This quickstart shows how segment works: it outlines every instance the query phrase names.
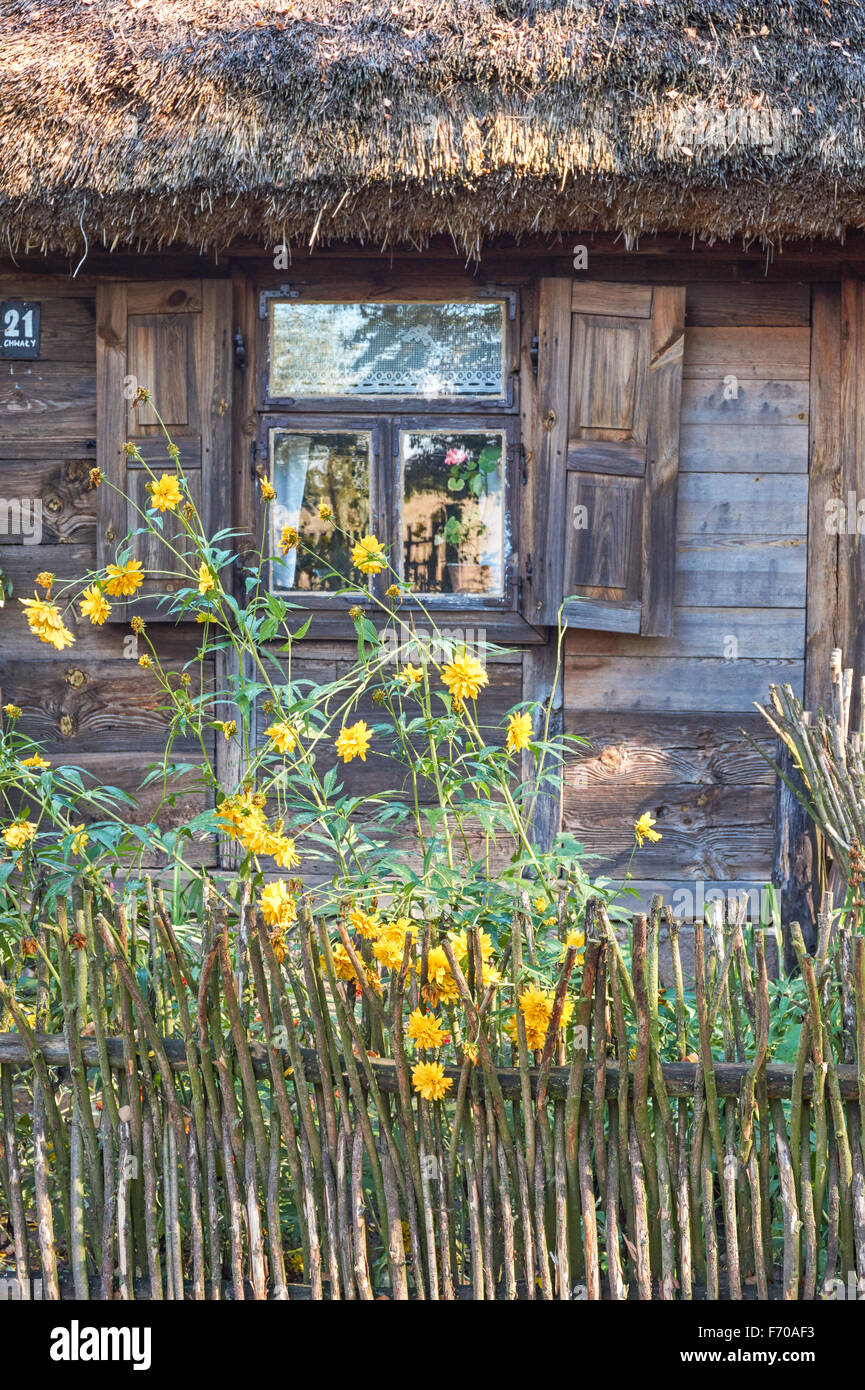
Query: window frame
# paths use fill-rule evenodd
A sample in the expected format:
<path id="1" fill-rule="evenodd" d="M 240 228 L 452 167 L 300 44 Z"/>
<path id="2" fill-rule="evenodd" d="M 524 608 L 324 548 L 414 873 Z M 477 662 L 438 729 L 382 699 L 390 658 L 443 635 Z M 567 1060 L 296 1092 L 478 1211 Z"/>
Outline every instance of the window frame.
<path id="1" fill-rule="evenodd" d="M 275 430 L 309 433 L 321 432 L 370 433 L 372 440 L 370 479 L 370 527 L 393 556 L 401 544 L 402 461 L 400 451 L 400 435 L 404 432 L 500 432 L 504 437 L 504 486 L 503 591 L 502 595 L 440 594 L 422 595 L 419 601 L 406 596 L 401 611 L 455 611 L 493 613 L 517 610 L 517 551 L 519 527 L 518 487 L 519 421 L 511 416 L 472 417 L 471 421 L 434 414 L 424 415 L 357 416 L 342 413 L 298 414 L 271 412 L 260 414 L 257 450 L 262 474 L 272 478 L 271 432 Z M 343 597 L 327 591 L 275 589 L 272 583 L 272 561 L 268 563 L 269 590 L 290 603 L 301 602 L 306 608 L 337 612 L 358 601 L 357 596 Z M 387 574 L 371 578 L 371 592 L 382 598 L 389 581 Z"/>
<path id="2" fill-rule="evenodd" d="M 369 293 L 353 294 L 336 286 L 308 286 L 282 285 L 278 289 L 264 288 L 259 290 L 259 355 L 260 367 L 257 393 L 260 410 L 270 411 L 295 409 L 306 412 L 353 413 L 363 414 L 378 413 L 387 415 L 405 411 L 450 414 L 457 412 L 471 415 L 503 412 L 517 414 L 519 410 L 519 294 L 515 288 L 490 285 L 471 292 L 465 287 L 433 294 L 396 289 L 378 292 L 371 287 Z M 483 303 L 498 299 L 503 300 L 503 392 L 499 397 L 448 396 L 431 399 L 421 396 L 332 396 L 295 398 L 270 394 L 270 311 L 273 304 L 281 300 L 310 303 L 416 303 L 420 304 Z"/>

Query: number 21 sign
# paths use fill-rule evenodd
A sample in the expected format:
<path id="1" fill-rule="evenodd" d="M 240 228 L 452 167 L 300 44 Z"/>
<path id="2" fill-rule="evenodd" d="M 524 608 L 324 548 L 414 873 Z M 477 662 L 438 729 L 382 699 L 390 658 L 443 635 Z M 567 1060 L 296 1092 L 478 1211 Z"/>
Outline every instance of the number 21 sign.
<path id="1" fill-rule="evenodd" d="M 17 301 L 4 301 L 0 307 L 0 327 L 2 334 L 0 341 L 0 356 L 4 359 L 38 359 L 40 350 L 41 304 L 37 302 Z"/>

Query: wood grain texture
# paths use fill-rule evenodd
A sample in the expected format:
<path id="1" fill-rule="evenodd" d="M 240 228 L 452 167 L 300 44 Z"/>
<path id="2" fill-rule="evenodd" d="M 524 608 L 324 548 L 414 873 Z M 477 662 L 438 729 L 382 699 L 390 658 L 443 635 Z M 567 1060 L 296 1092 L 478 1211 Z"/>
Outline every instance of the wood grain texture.
<path id="1" fill-rule="evenodd" d="M 94 435 L 96 430 L 96 375 L 91 361 L 6 361 L 0 380 L 0 436 L 8 440 L 39 435 L 45 437 Z"/>
<path id="2" fill-rule="evenodd" d="M 810 286 L 806 283 L 740 283 L 736 284 L 704 282 L 698 282 L 688 284 L 687 309 L 687 324 L 695 326 L 741 327 L 745 326 L 768 327 L 788 327 L 807 326 L 810 321 Z"/>
<path id="3" fill-rule="evenodd" d="M 738 423 L 683 424 L 680 434 L 680 472 L 750 472 L 791 474 L 808 472 L 808 429 L 806 423 L 782 426 Z"/>
<path id="4" fill-rule="evenodd" d="M 648 657 L 612 657 L 567 655 L 565 665 L 565 710 L 584 709 L 670 711 L 693 713 L 752 711 L 754 701 L 765 701 L 770 683 L 789 682 L 801 696 L 804 666 L 803 661 L 743 659 L 732 661 L 708 658 L 680 659 Z"/>
<path id="5" fill-rule="evenodd" d="M 646 480 L 643 514 L 642 559 L 643 570 L 641 632 L 646 636 L 668 635 L 672 629 L 672 615 L 674 599 L 675 541 L 677 509 L 685 301 L 685 290 L 658 286 L 653 295 L 649 381 L 649 411 Z"/>
<path id="6" fill-rule="evenodd" d="M 687 379 L 711 379 L 730 372 L 742 379 L 767 380 L 807 380 L 809 376 L 810 327 L 688 327 L 685 334 L 683 376 Z"/>
<path id="7" fill-rule="evenodd" d="M 169 725 L 166 701 L 153 676 L 141 670 L 135 660 L 77 659 L 74 647 L 63 653 L 63 660 L 21 660 L 4 675 L 4 699 L 10 699 L 23 710 L 18 730 L 40 742 L 48 757 L 60 757 L 69 762 L 86 753 L 140 752 L 160 757 Z M 189 732 L 179 735 L 172 746 L 175 760 L 184 760 L 199 749 L 198 740 Z M 197 666 L 191 667 L 191 694 L 197 694 Z M 205 662 L 205 682 L 212 685 L 213 667 L 211 661 Z M 168 666 L 176 680 L 185 663 L 177 662 Z"/>
<path id="8" fill-rule="evenodd" d="M 652 315 L 652 288 L 648 285 L 643 285 L 582 282 L 575 280 L 573 286 L 571 310 L 576 314 L 602 314 L 647 319 Z"/>
<path id="9" fill-rule="evenodd" d="M 633 846 L 633 823 L 643 811 L 650 810 L 663 839 L 638 851 L 635 867 L 646 867 L 653 876 L 727 878 L 756 876 L 771 869 L 774 794 L 772 771 L 739 733 L 741 725 L 768 750 L 775 746 L 763 721 L 756 714 L 712 716 L 614 715 L 568 710 L 565 728 L 589 739 L 591 748 L 568 765 L 563 805 L 563 825 L 603 859 L 603 872 L 623 873 Z"/>
<path id="10" fill-rule="evenodd" d="M 687 473 L 679 479 L 678 529 L 680 536 L 708 536 L 762 534 L 775 537 L 806 536 L 808 528 L 808 476 L 752 473 Z"/>
<path id="11" fill-rule="evenodd" d="M 837 284 L 813 286 L 810 400 L 809 522 L 808 533 L 805 701 L 807 708 L 829 707 L 831 694 L 829 664 L 831 651 L 841 641 L 838 625 L 838 584 L 839 538 L 826 529 L 827 502 L 841 496 L 841 289 Z"/>
<path id="12" fill-rule="evenodd" d="M 690 425 L 734 423 L 778 426 L 808 424 L 808 381 L 738 380 L 737 384 L 724 381 L 724 377 L 736 377 L 735 369 L 731 366 L 728 371 L 714 379 L 689 380 L 682 383 L 682 424 Z"/>
<path id="13" fill-rule="evenodd" d="M 542 279 L 539 288 L 539 350 L 538 357 L 536 466 L 531 480 L 534 487 L 533 569 L 526 616 L 538 623 L 554 624 L 563 596 L 563 571 L 564 557 L 563 532 L 568 424 L 569 359 L 571 339 L 571 281 L 564 279 Z"/>
<path id="14" fill-rule="evenodd" d="M 89 471 L 95 464 L 95 440 L 70 442 L 67 446 L 60 442 L 49 441 L 39 449 L 39 457 L 27 461 L 3 457 L 4 452 L 11 452 L 11 446 L 0 443 L 0 508 L 0 545 L 20 547 L 24 541 L 21 528 L 9 531 L 4 503 L 11 499 L 41 503 L 41 544 L 85 542 L 95 547 L 96 493 L 89 485 Z"/>
<path id="15" fill-rule="evenodd" d="M 742 607 L 759 605 L 768 608 L 805 607 L 807 548 L 805 537 L 737 536 L 682 538 L 678 546 L 675 600 L 677 606 L 691 607 L 714 606 Z"/>
<path id="16" fill-rule="evenodd" d="M 843 280 L 841 288 L 840 463 L 840 493 L 844 500 L 851 491 L 858 500 L 865 497 L 865 282 L 848 277 Z M 861 536 L 844 534 L 838 537 L 838 596 L 837 645 L 842 649 L 844 667 L 852 667 L 857 676 L 865 673 L 865 559 Z M 859 728 L 862 713 L 858 681 L 854 681 L 850 727 Z"/>
<path id="17" fill-rule="evenodd" d="M 764 658 L 803 659 L 805 648 L 805 609 L 725 608 L 675 608 L 673 620 L 673 632 L 670 637 L 658 638 L 635 637 L 610 631 L 605 632 L 581 630 L 576 625 L 568 630 L 566 637 L 566 651 L 575 655 L 644 656 L 667 657 Z"/>

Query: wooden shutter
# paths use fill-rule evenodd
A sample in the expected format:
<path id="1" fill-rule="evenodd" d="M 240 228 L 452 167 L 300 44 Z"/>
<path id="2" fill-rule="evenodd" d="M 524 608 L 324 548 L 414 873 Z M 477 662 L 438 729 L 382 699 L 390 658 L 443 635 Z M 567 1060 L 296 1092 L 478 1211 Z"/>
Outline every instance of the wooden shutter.
<path id="1" fill-rule="evenodd" d="M 106 479 L 145 509 L 149 500 L 145 489 L 151 474 L 126 453 L 126 441 L 134 442 L 153 471 L 174 471 L 167 456 L 165 437 L 150 405 L 132 406 L 136 387 L 146 388 L 180 454 L 181 464 L 208 534 L 230 523 L 231 491 L 230 453 L 231 441 L 231 281 L 214 279 L 165 282 L 104 282 L 97 289 L 97 461 Z M 142 524 L 131 503 L 103 483 L 98 492 L 98 566 L 112 562 L 125 536 Z M 162 543 L 147 536 L 136 536 L 130 554 L 142 561 L 147 572 L 168 568 Z M 136 603 L 132 611 L 154 619 L 170 619 L 166 605 Z M 140 592 L 143 596 L 168 591 L 174 581 L 147 580 Z M 170 513 L 163 513 L 165 539 L 174 539 L 177 527 Z M 126 605 L 113 601 L 114 617 L 126 618 Z"/>
<path id="2" fill-rule="evenodd" d="M 540 282 L 538 374 L 534 458 L 532 555 L 525 568 L 528 590 L 527 618 L 538 624 L 554 624 L 562 601 L 567 622 L 578 627 L 666 636 L 672 631 L 676 505 L 685 296 L 684 288 L 595 283 L 555 278 Z"/>

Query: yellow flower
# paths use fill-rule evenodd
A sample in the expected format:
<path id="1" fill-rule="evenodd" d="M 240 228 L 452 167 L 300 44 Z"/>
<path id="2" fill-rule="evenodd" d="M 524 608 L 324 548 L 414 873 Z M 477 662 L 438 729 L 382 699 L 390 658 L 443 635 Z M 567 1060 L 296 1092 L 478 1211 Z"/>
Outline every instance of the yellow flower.
<path id="1" fill-rule="evenodd" d="M 525 1024 L 527 1045 L 531 1051 L 541 1051 L 545 1044 L 554 1004 L 554 991 L 542 991 L 536 984 L 530 984 L 520 994 L 519 1005 Z M 572 1017 L 574 1005 L 572 1000 L 565 998 L 560 1027 L 565 1027 Z M 517 1036 L 516 1018 L 512 1018 L 506 1027 L 506 1032 L 516 1042 Z"/>
<path id="2" fill-rule="evenodd" d="M 264 501 L 273 501 L 276 497 L 276 492 L 270 480 L 263 477 L 260 481 L 261 494 Z"/>
<path id="3" fill-rule="evenodd" d="M 6 845 L 13 849 L 20 849 L 32 839 L 36 832 L 36 824 L 30 821 L 24 820 L 13 822 L 2 834 L 2 838 Z"/>
<path id="4" fill-rule="evenodd" d="M 143 570 L 142 562 L 138 560 L 129 560 L 124 565 L 110 564 L 106 567 L 107 581 L 105 585 L 105 590 L 110 596 L 125 597 L 133 595 L 143 583 L 145 576 Z"/>
<path id="5" fill-rule="evenodd" d="M 333 515 L 331 507 L 325 503 L 320 503 L 318 507 L 318 514 L 319 518 L 326 521 L 331 519 Z"/>
<path id="6" fill-rule="evenodd" d="M 42 769 L 50 767 L 50 762 L 44 759 L 39 754 L 35 754 L 28 758 L 21 760 L 21 766 L 27 768 Z"/>
<path id="7" fill-rule="evenodd" d="M 176 475 L 165 474 L 149 486 L 151 502 L 151 509 L 157 509 L 161 512 L 167 511 L 174 511 L 182 499 L 182 493 Z"/>
<path id="8" fill-rule="evenodd" d="M 36 577 L 36 584 L 46 590 L 46 597 L 48 597 L 48 593 L 53 585 L 55 577 L 53 573 L 46 571 L 42 571 Z"/>
<path id="9" fill-rule="evenodd" d="M 138 662 L 139 666 L 145 669 L 150 669 L 152 666 L 152 660 L 149 654 L 144 654 L 139 657 Z"/>
<path id="10" fill-rule="evenodd" d="M 371 734 L 365 722 L 361 720 L 348 727 L 344 727 L 335 741 L 336 752 L 346 764 L 356 756 L 365 761 L 371 738 Z"/>
<path id="11" fill-rule="evenodd" d="M 275 834 L 270 836 L 267 847 L 263 852 L 273 858 L 279 868 L 293 868 L 300 864 L 300 856 L 297 854 L 294 839 Z"/>
<path id="12" fill-rule="evenodd" d="M 91 488 L 95 488 L 99 486 L 103 480 L 102 470 L 97 467 L 92 467 L 89 472 L 89 485 Z"/>
<path id="13" fill-rule="evenodd" d="M 635 824 L 634 829 L 636 842 L 638 846 L 642 846 L 645 839 L 654 842 L 659 841 L 662 837 L 660 833 L 653 830 L 652 826 L 656 823 L 649 812 L 644 812 L 639 818 Z"/>
<path id="14" fill-rule="evenodd" d="M 216 813 L 220 831 L 233 839 L 241 840 L 253 831 L 267 831 L 263 813 L 264 796 L 260 793 L 246 791 L 224 799 L 218 804 Z"/>
<path id="15" fill-rule="evenodd" d="M 347 982 L 356 978 L 356 972 L 349 956 L 341 942 L 332 948 L 336 978 Z M 323 955 L 320 960 L 323 971 L 326 968 Z"/>
<path id="16" fill-rule="evenodd" d="M 296 547 L 299 541 L 299 534 L 296 528 L 289 526 L 282 527 L 280 538 L 280 549 L 283 555 L 287 555 L 288 551 Z"/>
<path id="17" fill-rule="evenodd" d="M 382 925 L 379 920 L 377 914 L 369 914 L 361 909 L 355 909 L 349 915 L 349 923 L 364 939 L 377 940 L 382 930 Z"/>
<path id="18" fill-rule="evenodd" d="M 265 729 L 265 735 L 272 741 L 278 752 L 284 755 L 293 753 L 297 746 L 297 733 L 294 727 L 285 721 L 281 721 Z"/>
<path id="19" fill-rule="evenodd" d="M 283 880 L 276 880 L 264 888 L 259 899 L 259 903 L 266 923 L 271 926 L 276 926 L 284 929 L 295 919 L 297 908 L 295 899 L 289 890 L 288 884 Z"/>
<path id="20" fill-rule="evenodd" d="M 478 1060 L 478 1047 L 476 1043 L 464 1042 L 462 1050 L 464 1059 L 475 1065 Z"/>
<path id="21" fill-rule="evenodd" d="M 421 1062 L 414 1066 L 412 1073 L 412 1079 L 414 1090 L 426 1101 L 441 1101 L 453 1086 L 453 1079 L 445 1076 L 443 1064 L 437 1062 L 429 1063 Z"/>
<path id="22" fill-rule="evenodd" d="M 441 1047 L 446 1040 L 446 1035 L 440 1024 L 440 1020 L 434 1016 L 424 1014 L 419 1008 L 411 1013 L 406 1030 L 407 1036 L 414 1041 L 419 1050 L 429 1050 Z"/>
<path id="23" fill-rule="evenodd" d="M 403 668 L 398 677 L 408 688 L 421 682 L 423 678 L 423 673 L 422 669 L 416 668 L 411 663 L 407 663 Z"/>
<path id="24" fill-rule="evenodd" d="M 407 918 L 400 918 L 382 928 L 379 938 L 373 946 L 373 956 L 390 972 L 401 968 L 407 936 L 416 939 L 417 927 Z"/>
<path id="25" fill-rule="evenodd" d="M 401 596 L 401 591 L 398 584 L 391 584 L 386 591 L 386 596 L 393 601 Z"/>
<path id="26" fill-rule="evenodd" d="M 237 734 L 237 726 L 236 721 L 232 720 L 226 721 L 217 721 L 215 727 L 221 730 L 227 743 Z"/>
<path id="27" fill-rule="evenodd" d="M 75 855 L 81 855 L 89 842 L 89 837 L 84 830 L 84 822 L 79 825 L 72 827 L 74 833 L 71 843 L 71 852 Z"/>
<path id="28" fill-rule="evenodd" d="M 8 703 L 3 706 L 3 713 L 11 720 L 17 719 L 21 717 L 22 713 L 21 708 L 11 703 Z"/>
<path id="29" fill-rule="evenodd" d="M 427 976 L 428 982 L 423 996 L 435 1007 L 441 1002 L 454 1003 L 459 999 L 459 990 L 442 947 L 438 946 L 430 948 L 427 959 Z"/>
<path id="30" fill-rule="evenodd" d="M 214 591 L 216 586 L 214 579 L 208 566 L 205 562 L 201 562 L 199 568 L 198 591 L 200 595 L 206 595 Z"/>
<path id="31" fill-rule="evenodd" d="M 39 639 L 61 651 L 74 643 L 75 637 L 65 625 L 59 610 L 54 603 L 37 598 L 31 599 L 20 599 L 21 603 L 24 607 L 29 628 Z"/>
<path id="32" fill-rule="evenodd" d="M 102 625 L 110 615 L 111 610 L 110 606 L 105 598 L 99 585 L 95 584 L 84 589 L 80 606 L 81 617 L 88 617 L 93 625 Z"/>
<path id="33" fill-rule="evenodd" d="M 383 546 L 374 535 L 368 534 L 354 546 L 352 553 L 352 564 L 365 574 L 372 575 L 380 573 L 386 566 L 386 557 Z"/>
<path id="34" fill-rule="evenodd" d="M 533 731 L 531 715 L 527 712 L 511 714 L 508 721 L 506 746 L 508 752 L 517 752 L 529 748 Z"/>
<path id="35" fill-rule="evenodd" d="M 489 681 L 488 675 L 479 661 L 464 651 L 461 656 L 457 657 L 443 669 L 442 678 L 452 697 L 457 700 L 476 699 L 479 692 Z"/>

